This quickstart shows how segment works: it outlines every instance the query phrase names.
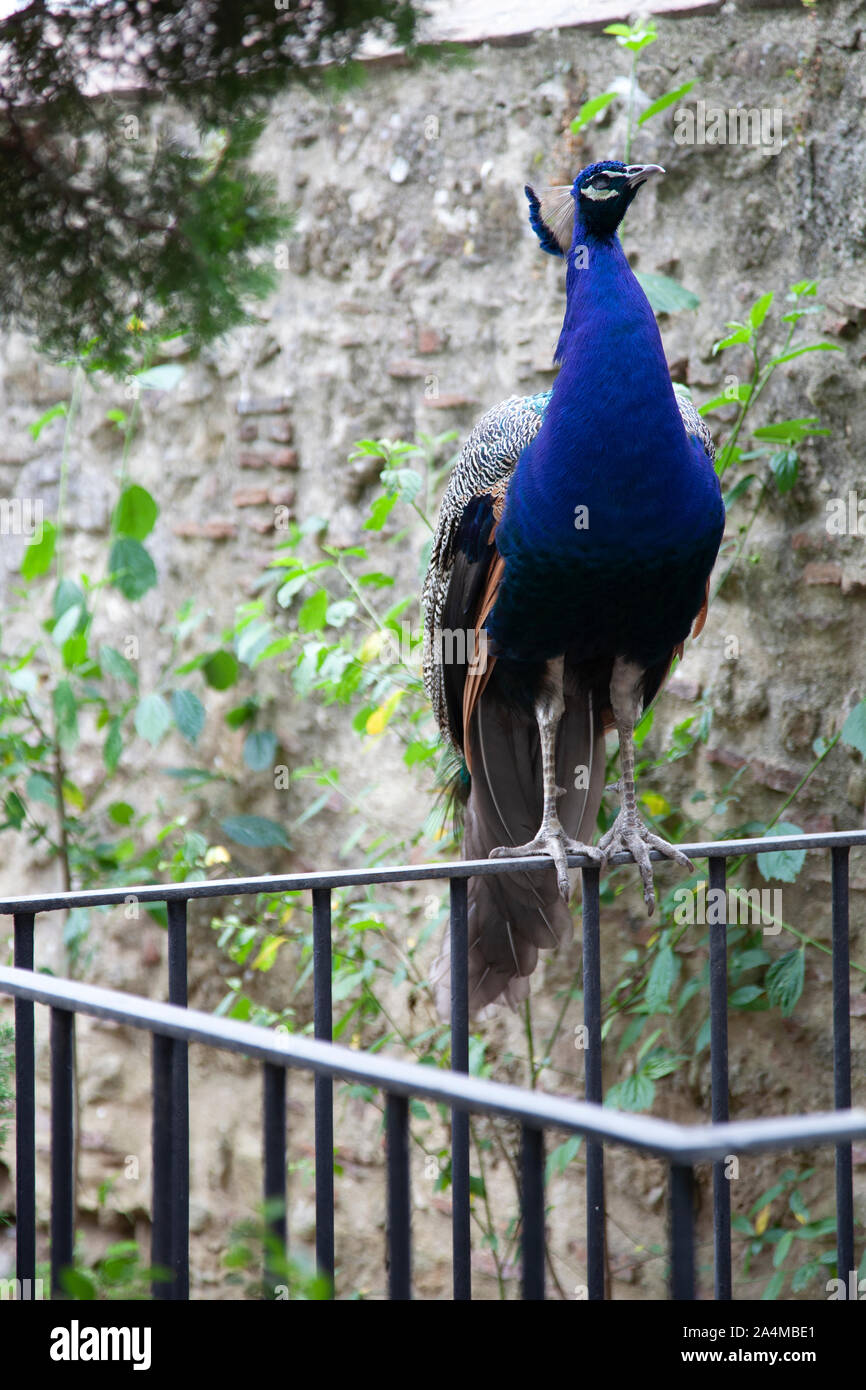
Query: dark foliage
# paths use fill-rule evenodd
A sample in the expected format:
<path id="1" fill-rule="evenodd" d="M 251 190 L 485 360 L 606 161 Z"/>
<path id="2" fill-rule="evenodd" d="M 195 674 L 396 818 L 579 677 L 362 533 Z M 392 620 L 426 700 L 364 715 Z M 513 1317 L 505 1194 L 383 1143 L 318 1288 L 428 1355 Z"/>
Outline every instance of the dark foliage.
<path id="1" fill-rule="evenodd" d="M 249 172 L 245 161 L 261 127 L 264 99 L 292 78 L 319 80 L 329 64 L 344 64 L 371 31 L 405 44 L 413 36 L 416 11 L 402 0 L 290 0 L 281 8 L 277 0 L 104 0 L 74 0 L 58 11 L 37 0 L 0 24 L 0 293 L 0 317 L 32 333 L 42 348 L 56 355 L 88 354 L 109 370 L 122 371 L 131 359 L 130 331 L 142 326 L 159 339 L 185 329 L 193 349 L 245 319 L 245 298 L 266 292 L 272 274 L 270 248 L 289 223 L 276 204 L 271 183 Z"/>

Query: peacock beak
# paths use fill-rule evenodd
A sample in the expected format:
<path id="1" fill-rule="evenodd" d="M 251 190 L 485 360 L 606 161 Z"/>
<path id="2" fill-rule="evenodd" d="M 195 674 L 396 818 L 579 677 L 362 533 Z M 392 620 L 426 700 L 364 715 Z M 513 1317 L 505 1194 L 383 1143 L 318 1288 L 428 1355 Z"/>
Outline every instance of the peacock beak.
<path id="1" fill-rule="evenodd" d="M 664 167 L 655 164 L 633 165 L 626 167 L 626 183 L 629 189 L 636 189 L 652 176 L 665 173 Z"/>

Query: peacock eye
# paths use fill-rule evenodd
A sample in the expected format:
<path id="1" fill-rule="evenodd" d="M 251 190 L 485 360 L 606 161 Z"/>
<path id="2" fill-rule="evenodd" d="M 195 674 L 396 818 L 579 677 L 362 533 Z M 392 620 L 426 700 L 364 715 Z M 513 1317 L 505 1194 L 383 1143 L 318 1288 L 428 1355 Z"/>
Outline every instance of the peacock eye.
<path id="1" fill-rule="evenodd" d="M 591 181 L 591 186 L 596 189 L 602 190 L 607 189 L 610 185 L 610 179 L 608 175 L 602 173 L 594 176 Z"/>

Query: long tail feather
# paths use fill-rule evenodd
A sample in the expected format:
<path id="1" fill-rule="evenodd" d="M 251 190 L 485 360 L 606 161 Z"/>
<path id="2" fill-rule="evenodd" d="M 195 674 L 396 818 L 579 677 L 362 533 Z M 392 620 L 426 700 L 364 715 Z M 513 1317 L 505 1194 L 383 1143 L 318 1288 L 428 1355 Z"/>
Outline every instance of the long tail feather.
<path id="1" fill-rule="evenodd" d="M 515 1007 L 529 995 L 529 978 L 537 963 L 539 950 L 559 947 L 572 939 L 572 915 L 558 892 L 555 872 L 486 875 L 470 880 L 468 896 L 470 1010 L 474 1015 L 497 1001 Z M 497 845 L 524 843 L 533 837 L 542 815 L 541 757 L 537 726 L 532 716 L 516 713 L 486 693 L 479 702 L 471 725 L 473 780 L 465 812 L 463 852 L 465 859 L 485 859 Z M 603 789 L 604 767 L 602 732 L 588 697 L 573 690 L 566 693 L 566 708 L 557 733 L 557 783 L 567 790 L 557 806 L 560 819 L 568 835 L 591 841 Z M 446 934 L 445 945 L 431 972 L 439 1013 L 447 1018 L 450 1005 L 450 942 Z"/>

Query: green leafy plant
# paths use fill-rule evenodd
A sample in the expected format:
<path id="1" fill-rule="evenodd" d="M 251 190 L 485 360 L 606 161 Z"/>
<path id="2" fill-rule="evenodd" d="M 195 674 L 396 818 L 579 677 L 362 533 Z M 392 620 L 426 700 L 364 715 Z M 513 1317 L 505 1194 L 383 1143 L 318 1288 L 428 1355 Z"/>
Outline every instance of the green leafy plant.
<path id="1" fill-rule="evenodd" d="M 113 1243 L 101 1258 L 90 1266 L 78 1261 L 73 1267 L 61 1271 L 61 1284 L 66 1295 L 77 1301 L 150 1301 L 152 1282 L 171 1282 L 172 1272 L 159 1266 L 149 1266 L 142 1263 L 137 1241 L 126 1240 Z"/>
<path id="2" fill-rule="evenodd" d="M 242 1289 L 246 1296 L 282 1300 L 305 1301 L 322 1301 L 330 1298 L 330 1281 L 316 1270 L 315 1263 L 307 1256 L 295 1253 L 287 1254 L 278 1236 L 274 1233 L 273 1224 L 282 1213 L 282 1202 L 269 1202 L 254 1217 L 240 1223 L 233 1229 L 230 1247 L 224 1256 L 227 1283 Z"/>
<path id="3" fill-rule="evenodd" d="M 637 75 L 639 55 L 659 38 L 653 17 L 643 17 L 630 24 L 616 23 L 606 26 L 604 32 L 614 38 L 617 46 L 631 55 L 629 77 L 616 79 L 607 91 L 584 102 L 577 115 L 570 123 L 570 131 L 576 135 L 618 99 L 626 102 L 626 131 L 623 157 L 625 164 L 630 161 L 635 134 L 641 126 L 685 96 L 694 87 L 694 81 L 689 81 L 675 89 L 663 94 L 636 115 L 640 92 Z M 699 297 L 670 276 L 637 271 L 635 275 L 655 312 L 667 314 L 696 309 L 700 302 Z"/>
<path id="4" fill-rule="evenodd" d="M 722 394 L 701 405 L 700 412 L 704 417 L 734 406 L 736 415 L 724 444 L 718 454 L 716 466 L 720 479 L 735 465 L 765 463 L 765 473 L 747 471 L 725 493 L 725 505 L 729 509 L 757 483 L 758 494 L 748 521 L 741 525 L 732 558 L 715 586 L 714 595 L 718 593 L 743 555 L 750 533 L 772 484 L 781 496 L 790 491 L 797 481 L 799 466 L 798 446 L 810 438 L 830 434 L 815 417 L 778 421 L 750 428 L 755 447 L 744 451 L 740 439 L 758 401 L 779 367 L 811 352 L 840 351 L 839 345 L 821 341 L 794 342 L 802 319 L 821 311 L 821 304 L 809 302 L 817 295 L 816 281 L 801 281 L 791 285 L 786 301 L 793 306 L 780 315 L 783 338 L 768 349 L 766 322 L 775 298 L 773 291 L 763 294 L 753 304 L 745 322 L 734 321 L 727 323 L 728 333 L 714 344 L 714 354 L 736 347 L 748 349 L 751 359 L 751 378 L 743 383 L 731 376 Z"/>
<path id="5" fill-rule="evenodd" d="M 14 1031 L 10 1024 L 0 1023 L 0 1152 L 8 1139 L 8 1124 L 14 1098 L 14 1089 L 12 1083 L 15 1063 L 14 1056 Z"/>
<path id="6" fill-rule="evenodd" d="M 760 1262 L 762 1256 L 771 1255 L 773 1272 L 761 1295 L 764 1301 L 778 1300 L 788 1287 L 789 1295 L 800 1295 L 816 1280 L 825 1282 L 836 1274 L 836 1222 L 835 1217 L 812 1219 L 803 1191 L 815 1173 L 815 1167 L 799 1171 L 789 1168 L 784 1171 L 779 1180 L 757 1198 L 746 1216 L 735 1214 L 732 1220 L 732 1230 L 744 1239 L 742 1272 L 745 1279 L 749 1277 L 754 1263 Z"/>
<path id="7" fill-rule="evenodd" d="M 624 162 L 630 162 L 632 145 L 637 128 L 681 99 L 694 87 L 694 81 L 689 81 L 675 89 L 664 93 L 644 108 L 636 118 L 638 85 L 637 76 L 639 55 L 659 38 L 653 17 L 641 17 L 632 24 L 616 23 L 606 26 L 603 32 L 614 37 L 617 45 L 631 55 L 626 101 L 627 114 Z M 615 101 L 622 98 L 619 86 L 584 102 L 570 126 L 572 132 L 577 133 Z"/>

